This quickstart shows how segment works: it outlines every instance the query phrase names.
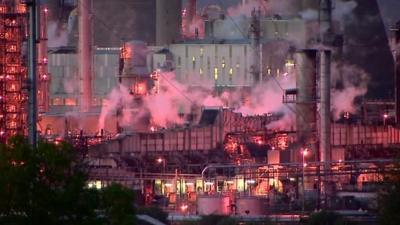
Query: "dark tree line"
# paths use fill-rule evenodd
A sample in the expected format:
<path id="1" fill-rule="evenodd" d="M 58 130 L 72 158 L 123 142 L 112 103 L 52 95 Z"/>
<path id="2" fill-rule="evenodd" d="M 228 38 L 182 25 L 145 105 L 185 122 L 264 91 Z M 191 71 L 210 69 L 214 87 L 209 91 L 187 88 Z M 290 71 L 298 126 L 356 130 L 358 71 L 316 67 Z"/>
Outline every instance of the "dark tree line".
<path id="1" fill-rule="evenodd" d="M 71 146 L 63 143 L 58 145 L 42 142 L 34 151 L 23 137 L 15 137 L 9 141 L 8 145 L 0 144 L 0 224 L 15 225 L 26 224 L 59 225 L 130 225 L 135 224 L 135 209 L 133 204 L 134 196 L 133 192 L 119 185 L 115 184 L 100 190 L 87 188 L 87 175 L 83 169 L 82 163 L 77 154 Z"/>

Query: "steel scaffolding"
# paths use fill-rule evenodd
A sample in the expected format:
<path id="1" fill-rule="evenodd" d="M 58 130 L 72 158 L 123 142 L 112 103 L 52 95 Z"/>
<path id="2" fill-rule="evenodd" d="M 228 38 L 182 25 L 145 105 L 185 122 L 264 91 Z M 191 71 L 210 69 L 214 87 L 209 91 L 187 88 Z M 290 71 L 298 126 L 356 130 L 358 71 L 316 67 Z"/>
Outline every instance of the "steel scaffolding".
<path id="1" fill-rule="evenodd" d="M 27 37 L 27 14 L 25 5 L 17 3 L 13 1 L 7 2 L 0 4 L 0 140 L 5 143 L 9 137 L 19 134 L 26 135 L 27 129 L 27 91 L 26 87 L 27 81 L 27 68 L 24 47 Z"/>

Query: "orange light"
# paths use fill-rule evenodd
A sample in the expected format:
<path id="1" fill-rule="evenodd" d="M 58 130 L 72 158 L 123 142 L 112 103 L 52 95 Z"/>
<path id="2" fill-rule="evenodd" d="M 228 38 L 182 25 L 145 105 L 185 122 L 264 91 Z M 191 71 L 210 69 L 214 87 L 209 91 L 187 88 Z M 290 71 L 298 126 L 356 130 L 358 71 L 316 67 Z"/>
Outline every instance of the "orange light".
<path id="1" fill-rule="evenodd" d="M 188 207 L 188 205 L 184 204 L 181 206 L 181 210 L 184 211 L 186 211 Z"/>

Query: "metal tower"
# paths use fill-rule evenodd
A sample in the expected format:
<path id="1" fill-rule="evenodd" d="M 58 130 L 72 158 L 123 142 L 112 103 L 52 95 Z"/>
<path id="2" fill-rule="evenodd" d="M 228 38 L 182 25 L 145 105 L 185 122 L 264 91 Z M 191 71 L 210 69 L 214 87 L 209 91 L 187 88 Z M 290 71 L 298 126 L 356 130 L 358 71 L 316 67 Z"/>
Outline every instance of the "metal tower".
<path id="1" fill-rule="evenodd" d="M 26 6 L 16 1 L 3 1 L 0 5 L 0 141 L 5 142 L 12 136 L 19 134 L 26 135 L 27 131 L 27 105 L 28 93 L 26 88 L 27 80 L 27 74 L 26 55 L 24 49 L 24 45 L 27 39 L 27 13 Z"/>

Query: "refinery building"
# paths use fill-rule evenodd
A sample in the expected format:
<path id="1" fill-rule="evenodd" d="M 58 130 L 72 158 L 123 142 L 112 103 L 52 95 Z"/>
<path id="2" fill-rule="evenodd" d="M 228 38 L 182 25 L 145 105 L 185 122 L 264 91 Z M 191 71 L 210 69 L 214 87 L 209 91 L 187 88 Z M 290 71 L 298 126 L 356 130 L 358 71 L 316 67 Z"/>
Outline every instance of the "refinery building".
<path id="1" fill-rule="evenodd" d="M 393 160 L 400 146 L 400 90 L 396 84 L 389 99 L 376 100 L 368 97 L 369 80 L 364 69 L 359 69 L 349 43 L 351 34 L 342 17 L 337 17 L 340 7 L 350 3 L 340 0 L 319 0 L 289 1 L 290 8 L 285 10 L 263 7 L 262 1 L 241 1 L 232 6 L 218 4 L 202 5 L 200 1 L 158 0 L 107 1 L 103 0 L 83 1 L 51 2 L 41 10 L 41 40 L 38 53 L 39 96 L 38 132 L 41 138 L 56 142 L 66 140 L 85 153 L 90 179 L 88 186 L 98 188 L 117 182 L 135 190 L 144 204 L 157 204 L 172 210 L 183 210 L 189 214 L 253 215 L 259 216 L 281 212 L 289 209 L 297 212 L 323 208 L 373 211 L 377 189 L 387 175 L 400 170 Z M 0 117 L 0 130 L 9 136 L 25 130 L 24 105 L 8 100 L 0 102 L 5 117 Z M 24 81 L 15 79 L 16 73 L 2 63 L 0 72 L 12 80 L 0 79 L 1 90 L 5 97 L 14 94 Z M 391 44 L 382 58 L 389 57 L 398 68 L 400 33 L 398 23 L 390 31 Z M 26 12 L 14 6 L 17 26 L 0 10 L 2 26 L 23 28 L 24 20 L 18 16 Z M 7 37 L 0 46 L 0 57 L 22 59 L 23 55 L 4 47 L 15 43 Z M 389 76 L 398 83 L 398 71 L 390 71 Z M 21 37 L 23 30 L 9 29 L 15 31 L 13 35 Z M 50 35 L 61 42 L 51 44 Z"/>

